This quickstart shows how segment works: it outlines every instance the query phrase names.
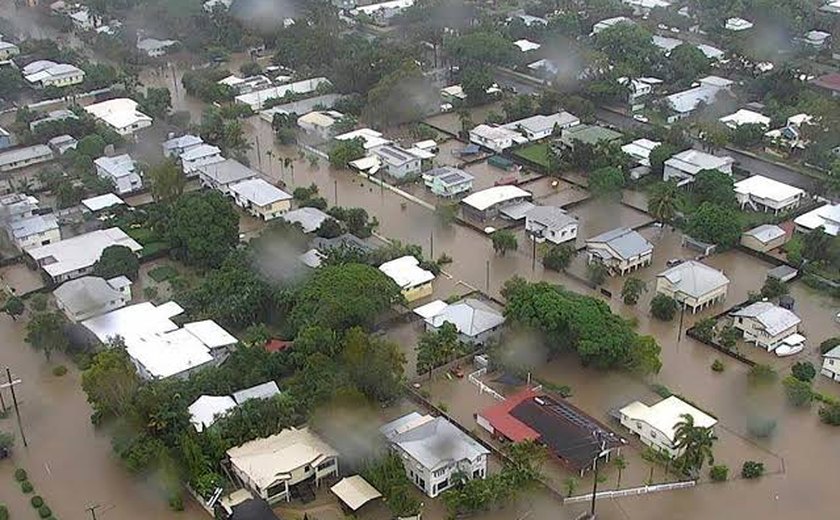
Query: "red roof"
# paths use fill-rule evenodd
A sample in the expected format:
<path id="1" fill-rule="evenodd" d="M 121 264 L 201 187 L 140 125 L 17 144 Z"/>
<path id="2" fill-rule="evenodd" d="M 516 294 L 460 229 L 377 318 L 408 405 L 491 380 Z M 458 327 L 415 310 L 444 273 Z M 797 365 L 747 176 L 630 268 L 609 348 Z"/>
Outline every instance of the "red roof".
<path id="1" fill-rule="evenodd" d="M 279 352 L 291 347 L 293 345 L 293 341 L 287 340 L 282 340 L 275 338 L 271 338 L 273 339 L 268 340 L 264 346 L 264 349 L 269 352 L 274 353 Z"/>
<path id="2" fill-rule="evenodd" d="M 502 435 L 513 442 L 521 442 L 527 440 L 539 440 L 540 434 L 511 415 L 510 411 L 525 400 L 542 395 L 530 389 L 525 389 L 502 402 L 480 412 L 479 415 L 490 423 L 496 432 Z"/>
<path id="3" fill-rule="evenodd" d="M 812 84 L 829 90 L 836 91 L 840 91 L 840 73 L 831 73 L 822 76 L 813 80 L 812 79 Z"/>

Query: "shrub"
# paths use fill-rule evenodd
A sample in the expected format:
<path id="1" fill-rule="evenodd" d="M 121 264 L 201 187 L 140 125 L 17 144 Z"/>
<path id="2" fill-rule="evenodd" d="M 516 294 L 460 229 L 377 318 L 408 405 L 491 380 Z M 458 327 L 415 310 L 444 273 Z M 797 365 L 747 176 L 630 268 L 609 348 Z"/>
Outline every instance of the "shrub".
<path id="1" fill-rule="evenodd" d="M 674 317 L 678 308 L 678 303 L 672 298 L 663 294 L 657 294 L 651 301 L 651 313 L 656 318 L 663 321 L 671 321 Z"/>
<path id="2" fill-rule="evenodd" d="M 27 494 L 33 492 L 34 488 L 32 484 L 27 480 L 21 482 L 21 489 L 23 493 Z"/>
<path id="3" fill-rule="evenodd" d="M 35 509 L 39 508 L 44 505 L 44 501 L 42 497 L 38 495 L 34 496 L 30 499 L 31 506 L 32 505 Z"/>
<path id="4" fill-rule="evenodd" d="M 765 470 L 764 464 L 760 462 L 751 461 L 747 461 L 743 464 L 741 472 L 741 476 L 746 479 L 753 479 L 762 476 Z"/>
<path id="5" fill-rule="evenodd" d="M 728 467 L 725 465 L 715 465 L 711 467 L 709 474 L 712 481 L 717 482 L 722 482 L 728 480 Z"/>
<path id="6" fill-rule="evenodd" d="M 791 369 L 792 376 L 800 381 L 807 382 L 811 382 L 816 375 L 816 369 L 811 362 L 806 361 L 804 362 L 798 362 L 793 365 Z"/>
<path id="7" fill-rule="evenodd" d="M 673 395 L 673 394 L 666 386 L 659 384 L 652 385 L 652 390 L 658 395 L 663 398 L 667 398 Z"/>
<path id="8" fill-rule="evenodd" d="M 17 468 L 14 473 L 14 478 L 19 482 L 21 482 L 27 480 L 28 476 L 26 471 L 25 470 L 21 468 Z"/>
<path id="9" fill-rule="evenodd" d="M 773 382 L 778 377 L 776 371 L 768 365 L 762 364 L 755 364 L 750 370 L 748 374 L 748 379 L 751 384 L 764 384 Z"/>
<path id="10" fill-rule="evenodd" d="M 777 424 L 776 420 L 768 418 L 756 416 L 751 416 L 747 418 L 747 430 L 748 434 L 756 438 L 769 438 L 775 431 Z"/>
<path id="11" fill-rule="evenodd" d="M 821 407 L 819 411 L 819 415 L 822 422 L 834 426 L 840 426 L 840 404 L 836 403 L 832 403 Z"/>
<path id="12" fill-rule="evenodd" d="M 711 370 L 715 372 L 723 372 L 725 368 L 724 364 L 723 363 L 720 359 L 715 359 L 711 366 Z"/>
<path id="13" fill-rule="evenodd" d="M 169 499 L 169 507 L 174 511 L 183 511 L 184 509 L 183 500 L 180 494 L 173 494 Z"/>
<path id="14" fill-rule="evenodd" d="M 38 513 L 40 517 L 40 518 L 45 519 L 52 516 L 52 512 L 50 508 L 46 505 L 42 505 L 42 506 L 38 508 Z"/>
<path id="15" fill-rule="evenodd" d="M 0 504 L 0 520 L 8 520 L 9 518 L 9 513 L 7 508 L 4 504 Z"/>
<path id="16" fill-rule="evenodd" d="M 59 377 L 63 376 L 67 373 L 67 369 L 66 366 L 62 365 L 58 365 L 58 366 L 53 367 L 52 372 L 54 376 Z"/>
<path id="17" fill-rule="evenodd" d="M 783 379 L 783 384 L 786 396 L 788 400 L 792 405 L 801 407 L 809 405 L 813 399 L 813 392 L 810 385 L 810 382 L 801 380 L 793 376 L 788 376 Z"/>
<path id="18" fill-rule="evenodd" d="M 729 325 L 724 327 L 720 334 L 720 341 L 721 345 L 728 349 L 732 349 L 736 344 L 737 340 L 742 337 L 742 332 L 734 327 Z"/>
<path id="19" fill-rule="evenodd" d="M 696 323 L 693 330 L 699 340 L 706 342 L 712 342 L 714 339 L 714 329 L 717 321 L 713 318 L 709 317 L 710 318 L 705 318 Z"/>

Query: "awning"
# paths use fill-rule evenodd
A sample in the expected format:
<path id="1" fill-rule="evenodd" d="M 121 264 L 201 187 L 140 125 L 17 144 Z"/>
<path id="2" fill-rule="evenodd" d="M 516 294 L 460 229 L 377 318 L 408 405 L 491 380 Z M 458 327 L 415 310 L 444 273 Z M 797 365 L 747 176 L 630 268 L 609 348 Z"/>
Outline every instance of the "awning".
<path id="1" fill-rule="evenodd" d="M 378 491 L 359 475 L 354 475 L 343 479 L 331 487 L 331 491 L 344 503 L 355 512 L 366 503 L 382 496 L 380 492 Z"/>

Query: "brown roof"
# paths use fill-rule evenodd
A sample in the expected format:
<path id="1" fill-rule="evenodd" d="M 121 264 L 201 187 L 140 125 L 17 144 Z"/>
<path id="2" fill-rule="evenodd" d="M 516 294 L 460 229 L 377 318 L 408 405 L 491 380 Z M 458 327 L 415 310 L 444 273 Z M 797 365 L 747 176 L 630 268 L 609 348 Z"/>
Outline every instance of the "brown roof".
<path id="1" fill-rule="evenodd" d="M 830 90 L 835 91 L 840 91 L 840 73 L 830 73 L 812 80 L 811 83 L 816 86 Z"/>

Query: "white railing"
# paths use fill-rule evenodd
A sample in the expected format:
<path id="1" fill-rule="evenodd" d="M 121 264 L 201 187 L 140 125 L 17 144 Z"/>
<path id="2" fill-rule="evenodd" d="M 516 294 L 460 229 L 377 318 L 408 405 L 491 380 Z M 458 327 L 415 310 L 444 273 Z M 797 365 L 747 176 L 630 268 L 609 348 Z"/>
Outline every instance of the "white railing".
<path id="1" fill-rule="evenodd" d="M 695 486 L 696 481 L 683 481 L 679 482 L 667 483 L 640 487 L 598 492 L 595 497 L 596 499 L 609 498 L 618 498 L 628 496 L 634 496 L 657 492 L 688 488 Z M 563 503 L 575 503 L 589 501 L 592 497 L 591 493 L 588 494 L 565 498 Z"/>
<path id="2" fill-rule="evenodd" d="M 481 368 L 469 374 L 468 379 L 470 382 L 478 387 L 480 391 L 480 394 L 487 393 L 491 395 L 495 399 L 500 401 L 504 401 L 505 397 L 500 394 L 482 382 L 479 378 L 487 373 L 487 368 Z"/>

